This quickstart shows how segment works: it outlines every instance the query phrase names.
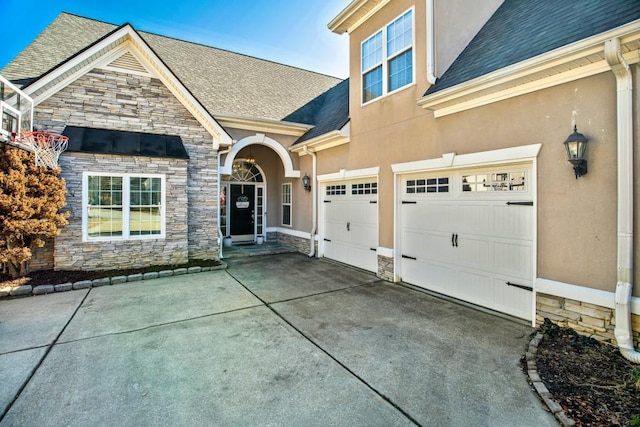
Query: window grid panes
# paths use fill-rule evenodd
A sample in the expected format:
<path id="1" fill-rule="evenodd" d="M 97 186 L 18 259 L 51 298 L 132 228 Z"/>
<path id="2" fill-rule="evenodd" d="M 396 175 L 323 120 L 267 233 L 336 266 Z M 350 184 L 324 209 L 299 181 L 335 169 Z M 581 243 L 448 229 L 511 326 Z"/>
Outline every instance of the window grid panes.
<path id="1" fill-rule="evenodd" d="M 473 174 L 462 176 L 462 192 L 468 192 L 504 191 L 527 191 L 526 184 L 526 173 L 523 171 L 517 171 L 513 172 L 499 172 L 479 174 Z"/>
<path id="2" fill-rule="evenodd" d="M 421 179 L 407 180 L 406 185 L 406 193 L 409 194 L 441 193 L 449 193 L 449 177 L 440 177 L 438 178 L 427 178 Z"/>
<path id="3" fill-rule="evenodd" d="M 331 185 L 326 187 L 326 194 L 327 196 L 336 195 L 346 195 L 346 185 Z"/>
<path id="4" fill-rule="evenodd" d="M 87 177 L 87 185 L 85 199 L 87 204 L 86 235 L 89 239 L 109 238 L 118 237 L 123 238 L 143 236 L 154 236 L 161 235 L 163 231 L 162 178 L 149 176 L 112 176 L 92 175 Z"/>
<path id="5" fill-rule="evenodd" d="M 264 189 L 258 186 L 257 191 L 256 210 L 257 214 L 256 221 L 257 235 L 264 235 L 263 225 L 264 205 Z"/>
<path id="6" fill-rule="evenodd" d="M 130 235 L 154 235 L 161 234 L 161 179 L 150 177 L 130 177 L 130 212 L 129 225 Z"/>
<path id="7" fill-rule="evenodd" d="M 291 184 L 287 183 L 282 185 L 282 225 L 291 225 Z"/>
<path id="8" fill-rule="evenodd" d="M 361 60 L 362 84 L 362 102 L 365 103 L 413 82 L 413 11 L 410 10 L 362 43 Z"/>
<path id="9" fill-rule="evenodd" d="M 367 183 L 352 184 L 351 189 L 353 195 L 366 195 L 377 194 L 377 182 Z"/>
<path id="10" fill-rule="evenodd" d="M 122 177 L 96 176 L 90 176 L 88 180 L 88 221 L 87 228 L 89 237 L 112 237 L 122 236 L 122 219 L 123 206 L 122 202 L 123 186 Z"/>

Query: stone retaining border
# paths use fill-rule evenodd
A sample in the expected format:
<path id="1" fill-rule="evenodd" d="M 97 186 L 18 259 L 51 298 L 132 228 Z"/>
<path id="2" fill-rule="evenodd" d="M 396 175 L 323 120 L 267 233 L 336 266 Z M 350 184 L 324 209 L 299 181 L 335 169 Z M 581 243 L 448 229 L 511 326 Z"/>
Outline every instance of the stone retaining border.
<path id="1" fill-rule="evenodd" d="M 66 283 L 55 285 L 41 285 L 37 286 L 25 285 L 14 287 L 8 287 L 0 288 L 0 298 L 18 296 L 41 295 L 102 286 L 119 284 L 174 276 L 227 269 L 227 264 L 222 262 L 219 266 L 209 267 L 200 267 L 180 268 L 172 270 L 164 270 L 157 272 L 139 273 L 126 276 L 117 276 L 78 281 L 73 283 Z"/>
<path id="2" fill-rule="evenodd" d="M 563 427 L 570 427 L 575 426 L 575 421 L 569 418 L 562 409 L 560 405 L 552 399 L 552 395 L 548 390 L 543 382 L 537 371 L 537 366 L 535 360 L 535 356 L 537 352 L 539 344 L 544 336 L 539 332 L 531 339 L 526 356 L 527 372 L 530 381 L 540 398 Z"/>

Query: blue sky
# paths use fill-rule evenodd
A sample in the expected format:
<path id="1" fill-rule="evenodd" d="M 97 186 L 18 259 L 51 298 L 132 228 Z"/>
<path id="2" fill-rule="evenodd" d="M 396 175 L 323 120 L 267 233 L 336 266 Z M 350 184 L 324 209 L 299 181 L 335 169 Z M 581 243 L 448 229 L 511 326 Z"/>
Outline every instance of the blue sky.
<path id="1" fill-rule="evenodd" d="M 2 44 L 0 51 L 0 70 L 8 63 L 63 11 L 119 25 L 129 21 L 138 31 L 144 31 L 199 43 L 343 78 L 348 77 L 348 35 L 335 35 L 327 29 L 327 23 L 349 4 L 350 0 L 183 0 L 174 1 L 152 0 L 48 0 L 0 0 L 0 15 L 3 23 L 0 27 L 0 37 Z"/>

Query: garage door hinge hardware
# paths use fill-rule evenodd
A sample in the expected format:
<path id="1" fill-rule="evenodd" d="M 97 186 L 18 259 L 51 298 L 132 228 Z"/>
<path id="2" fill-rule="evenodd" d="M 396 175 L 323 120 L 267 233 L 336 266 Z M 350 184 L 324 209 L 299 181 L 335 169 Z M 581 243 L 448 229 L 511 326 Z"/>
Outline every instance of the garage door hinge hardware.
<path id="1" fill-rule="evenodd" d="M 370 204 L 377 204 L 377 201 L 369 201 Z"/>
<path id="2" fill-rule="evenodd" d="M 522 285 L 510 282 L 506 282 L 507 285 L 510 286 L 516 287 L 521 289 L 529 291 L 533 291 L 533 288 L 529 286 Z"/>
<path id="3" fill-rule="evenodd" d="M 402 201 L 402 204 L 417 204 L 417 201 Z"/>
<path id="4" fill-rule="evenodd" d="M 505 204 L 510 205 L 528 206 L 533 206 L 534 204 L 534 202 L 533 201 L 529 201 L 527 202 L 508 202 Z"/>
<path id="5" fill-rule="evenodd" d="M 331 240 L 326 238 L 322 239 L 327 242 L 331 242 Z"/>
<path id="6" fill-rule="evenodd" d="M 414 260 L 418 260 L 416 259 L 418 258 L 414 257 L 411 256 L 405 255 L 403 253 L 402 258 Z"/>
<path id="7" fill-rule="evenodd" d="M 331 203 L 331 200 L 324 200 L 324 203 Z"/>
<path id="8" fill-rule="evenodd" d="M 377 248 L 370 248 L 371 251 L 376 251 L 377 253 Z"/>

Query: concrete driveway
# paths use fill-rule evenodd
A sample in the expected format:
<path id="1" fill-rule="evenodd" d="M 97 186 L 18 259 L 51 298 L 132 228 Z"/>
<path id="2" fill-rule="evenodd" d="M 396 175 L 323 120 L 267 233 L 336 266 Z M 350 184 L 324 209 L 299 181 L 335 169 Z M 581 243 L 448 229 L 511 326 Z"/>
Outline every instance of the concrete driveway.
<path id="1" fill-rule="evenodd" d="M 534 426 L 557 425 L 528 386 L 518 362 L 526 346 L 531 329 L 527 325 L 484 313 L 404 287 L 380 281 L 373 275 L 298 254 L 228 260 L 230 269 L 0 302 L 0 426 L 93 425 L 215 425 L 368 426 L 415 425 Z"/>

